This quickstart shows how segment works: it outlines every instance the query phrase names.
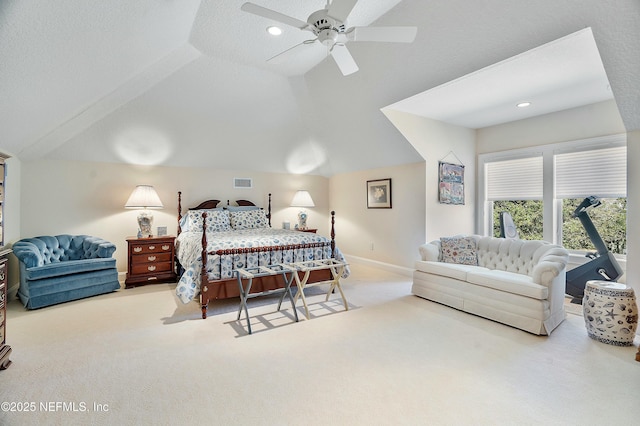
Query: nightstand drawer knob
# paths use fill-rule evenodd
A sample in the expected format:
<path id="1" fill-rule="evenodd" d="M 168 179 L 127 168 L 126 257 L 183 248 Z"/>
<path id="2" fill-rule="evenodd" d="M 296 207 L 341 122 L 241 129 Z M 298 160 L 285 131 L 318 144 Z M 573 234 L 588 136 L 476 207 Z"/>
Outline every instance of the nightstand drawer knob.
<path id="1" fill-rule="evenodd" d="M 149 246 L 149 250 L 154 250 L 155 248 L 155 246 L 151 245 Z"/>
<path id="2" fill-rule="evenodd" d="M 161 249 L 166 251 L 170 249 L 170 246 L 168 245 L 164 245 L 161 247 L 163 248 Z"/>
<path id="3" fill-rule="evenodd" d="M 134 247 L 133 250 L 134 252 L 138 253 L 142 251 L 143 250 L 142 247 Z"/>
<path id="4" fill-rule="evenodd" d="M 156 270 L 156 266 L 155 265 L 151 265 L 150 267 L 149 265 L 147 269 L 150 271 L 154 271 Z"/>
<path id="5" fill-rule="evenodd" d="M 156 260 L 156 256 L 148 256 L 148 261 L 154 261 Z"/>

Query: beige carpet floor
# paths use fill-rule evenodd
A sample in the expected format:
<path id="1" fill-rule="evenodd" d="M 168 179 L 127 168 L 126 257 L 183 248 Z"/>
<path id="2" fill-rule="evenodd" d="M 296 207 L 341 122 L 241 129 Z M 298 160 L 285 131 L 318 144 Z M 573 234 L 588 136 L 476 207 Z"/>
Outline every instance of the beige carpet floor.
<path id="1" fill-rule="evenodd" d="M 327 303 L 321 295 L 311 296 L 312 319 L 293 323 L 290 304 L 281 313 L 274 313 L 274 305 L 255 300 L 250 311 L 254 335 L 247 335 L 245 321 L 236 321 L 235 303 L 211 304 L 209 318 L 202 321 L 197 303 L 182 305 L 174 296 L 172 284 L 147 286 L 28 312 L 15 299 L 9 303 L 7 338 L 13 349 L 13 366 L 0 373 L 0 424 L 5 425 L 518 425 L 592 425 L 635 424 L 640 418 L 640 363 L 633 360 L 637 347 L 614 347 L 587 338 L 582 317 L 571 314 L 550 337 L 540 337 L 412 296 L 410 278 L 354 264 L 351 277 L 343 282 L 350 308 L 346 312 L 336 294 Z"/>

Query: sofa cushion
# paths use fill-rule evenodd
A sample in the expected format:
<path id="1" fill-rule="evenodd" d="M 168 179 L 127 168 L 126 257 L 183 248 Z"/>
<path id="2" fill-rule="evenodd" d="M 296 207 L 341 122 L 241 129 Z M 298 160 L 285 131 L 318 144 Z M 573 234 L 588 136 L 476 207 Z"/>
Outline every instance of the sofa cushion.
<path id="1" fill-rule="evenodd" d="M 479 270 L 490 271 L 487 268 L 469 265 L 427 261 L 416 261 L 415 265 L 416 269 L 423 272 L 452 278 L 464 281 L 467 281 L 467 273 L 470 271 Z"/>
<path id="2" fill-rule="evenodd" d="M 78 273 L 102 270 L 116 267 L 116 258 L 96 258 L 94 259 L 72 260 L 61 262 L 49 263 L 38 267 L 26 268 L 20 272 L 25 274 L 25 280 L 35 280 Z"/>
<path id="3" fill-rule="evenodd" d="M 486 270 L 473 268 L 475 269 L 466 273 L 466 280 L 471 283 L 498 290 L 533 298 L 542 300 L 548 298 L 548 288 L 544 286 L 534 283 L 532 277 L 512 272 L 496 270 Z"/>
<path id="4" fill-rule="evenodd" d="M 447 263 L 470 265 L 478 265 L 476 241 L 473 237 L 443 237 L 440 239 L 441 247 L 441 261 Z"/>

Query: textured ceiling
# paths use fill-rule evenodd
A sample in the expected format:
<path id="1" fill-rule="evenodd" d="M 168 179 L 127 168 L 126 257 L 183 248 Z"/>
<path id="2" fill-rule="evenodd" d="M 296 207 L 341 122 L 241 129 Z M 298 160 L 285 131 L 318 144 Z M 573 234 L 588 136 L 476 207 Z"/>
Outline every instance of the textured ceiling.
<path id="1" fill-rule="evenodd" d="M 359 43 L 348 46 L 361 71 L 344 78 L 331 59 L 305 57 L 280 65 L 265 64 L 266 59 L 307 38 L 309 34 L 290 28 L 278 39 L 270 38 L 265 31 L 269 21 L 240 11 L 243 1 L 185 0 L 65 0 L 33 2 L 1 0 L 0 11 L 0 149 L 26 160 L 48 158 L 225 168 L 330 175 L 343 172 L 415 162 L 422 158 L 383 115 L 380 109 L 590 27 L 616 102 L 627 130 L 640 130 L 640 3 L 636 0 L 596 0 L 482 1 L 452 0 L 429 3 L 422 0 L 359 1 L 347 25 L 417 25 L 418 35 L 413 44 Z M 257 3 L 302 20 L 326 3 L 321 0 L 253 0 Z M 437 96 L 420 108 L 431 108 L 432 117 L 446 103 Z M 475 116 L 473 110 L 446 112 L 451 116 Z M 484 110 L 481 101 L 476 110 Z"/>

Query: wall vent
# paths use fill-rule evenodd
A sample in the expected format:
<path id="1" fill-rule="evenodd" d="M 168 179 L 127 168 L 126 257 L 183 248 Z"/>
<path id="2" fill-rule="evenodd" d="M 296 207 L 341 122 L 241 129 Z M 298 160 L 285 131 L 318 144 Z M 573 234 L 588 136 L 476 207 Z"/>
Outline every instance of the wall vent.
<path id="1" fill-rule="evenodd" d="M 234 178 L 234 188 L 249 189 L 253 187 L 252 184 L 252 179 L 250 178 Z"/>

